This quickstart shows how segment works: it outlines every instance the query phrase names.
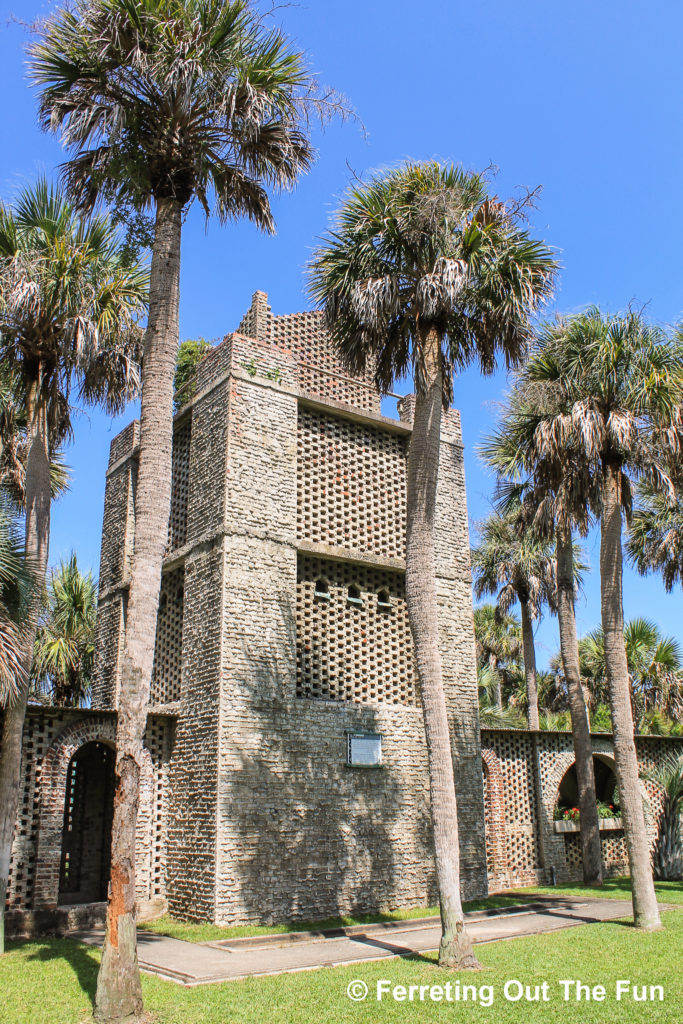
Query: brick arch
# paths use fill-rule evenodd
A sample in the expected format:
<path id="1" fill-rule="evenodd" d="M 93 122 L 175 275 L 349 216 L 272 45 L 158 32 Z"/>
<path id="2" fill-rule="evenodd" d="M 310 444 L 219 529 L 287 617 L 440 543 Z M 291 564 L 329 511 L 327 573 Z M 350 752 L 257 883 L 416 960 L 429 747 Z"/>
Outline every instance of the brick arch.
<path id="1" fill-rule="evenodd" d="M 90 718 L 71 723 L 59 733 L 46 753 L 41 766 L 39 788 L 39 817 L 36 862 L 36 877 L 33 904 L 35 908 L 55 908 L 58 902 L 59 882 L 66 784 L 69 765 L 73 757 L 81 747 L 90 742 L 99 742 L 115 748 L 116 724 L 115 719 L 104 719 L 94 720 Z M 144 748 L 143 755 L 139 824 L 143 825 L 150 820 L 151 809 L 146 806 L 151 802 L 153 786 L 153 772 L 151 758 L 148 750 Z"/>
<path id="2" fill-rule="evenodd" d="M 500 761 L 494 750 L 482 747 L 482 769 L 484 777 L 485 805 L 485 831 L 487 868 L 489 876 L 489 885 L 505 884 L 507 879 L 507 861 L 505 836 L 506 824 L 503 780 Z"/>
<path id="3" fill-rule="evenodd" d="M 543 790 L 543 804 L 548 821 L 552 822 L 554 808 L 557 801 L 560 785 L 566 773 L 575 763 L 575 757 L 573 748 L 565 751 L 559 751 L 553 755 L 552 766 L 545 776 Z M 593 754 L 600 753 L 594 749 Z"/>

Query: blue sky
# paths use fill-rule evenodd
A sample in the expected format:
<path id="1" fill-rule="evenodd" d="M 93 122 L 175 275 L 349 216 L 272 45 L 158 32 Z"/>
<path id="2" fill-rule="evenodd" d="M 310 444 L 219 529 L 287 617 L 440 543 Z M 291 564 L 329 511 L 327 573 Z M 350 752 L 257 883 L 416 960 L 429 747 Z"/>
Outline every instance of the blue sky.
<path id="1" fill-rule="evenodd" d="M 505 197 L 519 185 L 544 188 L 532 228 L 559 250 L 563 269 L 552 308 L 567 311 L 595 302 L 615 311 L 632 301 L 646 305 L 651 319 L 672 325 L 682 316 L 681 273 L 683 146 L 681 127 L 683 7 L 673 0 L 646 5 L 640 0 L 576 0 L 571 4 L 521 0 L 424 0 L 418 5 L 402 0 L 308 0 L 280 10 L 282 25 L 310 55 L 311 68 L 351 99 L 368 130 L 367 139 L 353 126 L 335 126 L 316 138 L 319 160 L 294 193 L 276 201 L 277 237 L 264 237 L 247 225 L 207 227 L 198 209 L 191 210 L 184 228 L 181 291 L 181 337 L 219 337 L 236 327 L 255 289 L 267 290 L 276 314 L 306 308 L 304 268 L 316 238 L 326 227 L 352 171 L 360 174 L 410 157 L 451 159 L 473 169 L 497 165 L 496 190 Z M 25 31 L 9 21 L 13 14 L 28 21 L 51 6 L 37 0 L 0 0 L 0 194 L 4 199 L 40 172 L 50 173 L 63 157 L 57 142 L 41 134 L 36 125 L 35 99 L 25 78 Z M 72 491 L 53 508 L 52 562 L 76 549 L 81 565 L 98 570 L 105 468 L 110 440 L 134 413 L 114 421 L 91 409 L 77 416 L 74 445 L 68 457 L 74 473 Z M 472 369 L 455 381 L 456 404 L 462 411 L 470 517 L 475 521 L 487 513 L 493 481 L 477 462 L 474 446 L 490 425 L 506 386 L 504 373 L 484 380 Z M 681 593 L 667 596 L 657 578 L 640 579 L 628 570 L 625 579 L 625 613 L 655 618 L 666 632 L 680 635 Z M 593 570 L 577 609 L 581 632 L 599 622 L 598 541 L 591 536 L 586 549 Z M 538 628 L 539 662 L 545 663 L 557 646 L 556 623 L 548 619 Z"/>

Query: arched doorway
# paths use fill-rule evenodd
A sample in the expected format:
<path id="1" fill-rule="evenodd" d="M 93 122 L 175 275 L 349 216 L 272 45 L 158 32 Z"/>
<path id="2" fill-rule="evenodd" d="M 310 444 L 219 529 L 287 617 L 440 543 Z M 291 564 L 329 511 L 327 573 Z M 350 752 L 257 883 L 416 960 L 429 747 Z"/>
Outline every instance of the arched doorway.
<path id="1" fill-rule="evenodd" d="M 95 741 L 82 745 L 72 757 L 68 766 L 66 782 L 58 901 L 60 905 L 69 904 L 99 902 L 106 899 L 110 868 L 110 852 L 114 786 L 114 751 L 107 744 Z"/>
<path id="2" fill-rule="evenodd" d="M 604 758 L 599 755 L 594 755 L 593 760 L 596 794 L 597 801 L 608 805 L 615 803 L 617 788 L 617 780 L 611 759 Z M 560 807 L 566 807 L 570 808 L 578 806 L 578 784 L 575 764 L 572 764 L 563 776 L 559 786 L 557 801 Z"/>

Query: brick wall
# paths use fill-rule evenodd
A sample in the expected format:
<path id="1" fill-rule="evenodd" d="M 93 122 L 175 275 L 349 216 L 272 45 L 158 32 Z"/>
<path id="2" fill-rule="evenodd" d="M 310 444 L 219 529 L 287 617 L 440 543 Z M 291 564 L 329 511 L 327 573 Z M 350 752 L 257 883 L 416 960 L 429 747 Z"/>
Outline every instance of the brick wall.
<path id="1" fill-rule="evenodd" d="M 484 730 L 482 734 L 482 765 L 485 793 L 486 847 L 490 889 L 495 891 L 517 886 L 549 882 L 553 870 L 559 883 L 582 879 L 581 845 L 579 832 L 557 832 L 552 813 L 558 801 L 560 783 L 575 763 L 571 733 L 544 732 L 532 734 L 522 730 Z M 606 828 L 600 832 L 605 875 L 628 874 L 628 860 L 623 830 Z M 683 754 L 683 739 L 668 737 L 640 736 L 636 738 L 637 757 L 643 770 L 648 769 L 669 752 Z M 650 783 L 642 782 L 650 846 L 656 841 L 660 801 L 656 788 Z M 593 739 L 594 756 L 613 769 L 614 761 L 612 737 L 604 734 L 594 734 Z M 536 779 L 540 780 L 540 815 L 535 789 Z"/>
<path id="2" fill-rule="evenodd" d="M 9 910 L 24 910 L 57 906 L 58 898 L 67 777 L 71 759 L 88 744 L 99 743 L 113 747 L 115 735 L 115 716 L 111 713 L 74 709 L 29 707 L 24 729 L 21 774 L 22 786 L 11 859 L 7 905 Z M 158 717 L 149 720 L 146 738 L 146 765 L 143 777 L 138 831 L 137 890 L 140 899 L 148 899 L 155 895 L 164 896 L 164 872 L 167 805 L 165 790 L 172 733 L 172 719 Z"/>

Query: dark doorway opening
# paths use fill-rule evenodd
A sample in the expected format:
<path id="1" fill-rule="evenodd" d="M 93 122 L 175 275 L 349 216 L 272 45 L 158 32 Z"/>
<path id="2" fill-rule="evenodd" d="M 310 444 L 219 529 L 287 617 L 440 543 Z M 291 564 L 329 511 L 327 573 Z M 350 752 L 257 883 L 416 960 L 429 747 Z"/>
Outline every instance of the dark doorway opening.
<path id="1" fill-rule="evenodd" d="M 593 756 L 593 762 L 596 792 L 596 799 L 609 805 L 615 802 L 617 790 L 617 779 L 611 763 L 604 760 L 599 756 Z M 558 803 L 562 806 L 573 807 L 578 806 L 578 783 L 575 764 L 568 769 L 563 777 L 559 787 L 559 798 Z"/>
<path id="2" fill-rule="evenodd" d="M 110 854 L 114 785 L 114 751 L 104 743 L 92 742 L 81 747 L 71 759 L 67 773 L 58 901 L 60 905 L 70 904 L 106 901 L 110 870 Z"/>

